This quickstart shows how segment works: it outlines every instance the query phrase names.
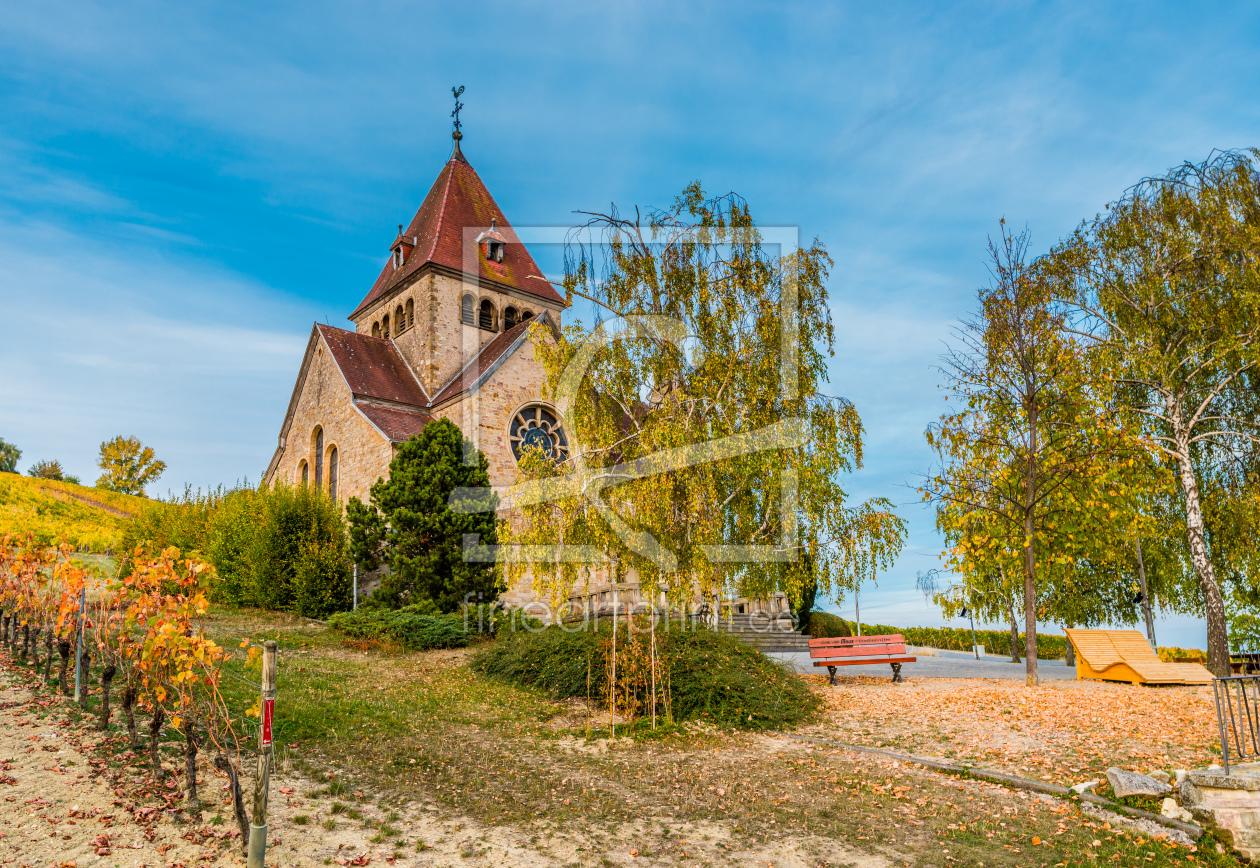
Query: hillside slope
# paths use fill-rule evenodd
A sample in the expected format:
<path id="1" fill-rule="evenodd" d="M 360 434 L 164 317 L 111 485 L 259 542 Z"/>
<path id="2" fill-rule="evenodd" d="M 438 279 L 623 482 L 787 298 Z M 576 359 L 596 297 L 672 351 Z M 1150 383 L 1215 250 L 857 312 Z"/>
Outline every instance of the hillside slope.
<path id="1" fill-rule="evenodd" d="M 73 484 L 6 473 L 0 475 L 0 535 L 34 533 L 37 539 L 47 543 L 68 542 L 80 550 L 100 553 L 112 550 L 120 541 L 124 526 L 150 501 L 146 498 L 127 495 Z"/>

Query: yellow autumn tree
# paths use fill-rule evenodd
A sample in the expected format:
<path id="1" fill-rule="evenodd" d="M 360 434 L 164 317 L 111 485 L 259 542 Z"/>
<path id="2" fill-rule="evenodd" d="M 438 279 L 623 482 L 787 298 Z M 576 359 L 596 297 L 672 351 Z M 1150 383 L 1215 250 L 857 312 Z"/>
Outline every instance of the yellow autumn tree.
<path id="1" fill-rule="evenodd" d="M 166 463 L 156 459 L 154 451 L 151 447 L 146 447 L 136 436 L 124 437 L 120 435 L 101 444 L 98 465 L 104 474 L 96 481 L 96 487 L 128 494 L 144 496 L 146 485 L 155 480 L 166 470 Z"/>
<path id="2" fill-rule="evenodd" d="M 1027 261 L 1028 234 L 1011 235 L 1003 222 L 999 242 L 990 242 L 992 281 L 978 292 L 979 314 L 963 322 L 942 366 L 954 409 L 927 430 L 927 439 L 940 461 L 923 488 L 924 498 L 938 503 L 938 521 L 952 547 L 947 556 L 953 566 L 990 582 L 1002 574 L 1005 587 L 1015 569 L 1022 576 L 1022 608 L 1027 647 L 1026 678 L 1029 687 L 1038 684 L 1037 629 L 1040 602 L 1056 577 L 1071 576 L 1070 567 L 1087 546 L 1092 527 L 1120 496 L 1113 454 L 1124 442 L 1101 395 L 1095 392 L 1082 348 L 1067 333 L 1063 314 L 1054 303 L 1051 283 L 1037 263 Z"/>

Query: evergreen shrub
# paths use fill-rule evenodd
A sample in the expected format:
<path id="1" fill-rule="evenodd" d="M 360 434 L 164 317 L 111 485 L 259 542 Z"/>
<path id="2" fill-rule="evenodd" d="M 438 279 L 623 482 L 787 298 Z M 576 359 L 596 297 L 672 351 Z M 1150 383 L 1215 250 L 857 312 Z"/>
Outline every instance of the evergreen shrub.
<path id="1" fill-rule="evenodd" d="M 350 639 L 376 641 L 387 639 L 397 641 L 407 650 L 419 651 L 446 648 L 466 647 L 469 638 L 463 615 L 440 615 L 430 600 L 393 610 L 381 607 L 362 607 L 356 611 L 336 613 L 329 621 L 330 628 Z"/>
<path id="2" fill-rule="evenodd" d="M 825 612 L 813 611 L 809 613 L 808 628 L 805 632 L 812 638 L 845 638 L 853 635 L 852 629 L 849 622 L 833 614 Z"/>
<path id="3" fill-rule="evenodd" d="M 794 672 L 728 634 L 702 627 L 686 628 L 673 625 L 657 628 L 658 684 L 669 697 L 669 707 L 661 710 L 667 720 L 707 722 L 724 728 L 764 730 L 792 727 L 817 719 L 822 702 Z M 475 657 L 471 667 L 484 675 L 543 690 L 554 698 L 588 698 L 606 704 L 612 649 L 612 624 L 606 620 L 596 628 L 568 629 L 557 626 L 499 631 L 499 638 Z M 618 628 L 618 673 L 619 711 L 647 715 L 649 702 L 649 670 L 646 665 L 647 630 L 645 624 L 633 634 L 623 625 Z"/>

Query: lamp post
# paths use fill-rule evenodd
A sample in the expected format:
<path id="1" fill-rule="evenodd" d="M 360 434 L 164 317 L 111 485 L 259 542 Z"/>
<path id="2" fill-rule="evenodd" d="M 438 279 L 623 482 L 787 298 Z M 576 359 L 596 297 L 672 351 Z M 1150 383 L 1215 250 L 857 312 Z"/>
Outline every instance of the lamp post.
<path id="1" fill-rule="evenodd" d="M 973 639 L 973 652 L 975 659 L 979 660 L 978 648 L 978 644 L 976 640 L 976 636 L 974 622 L 974 615 L 969 606 L 964 606 L 960 614 L 961 616 L 969 618 L 970 622 L 971 631 Z"/>

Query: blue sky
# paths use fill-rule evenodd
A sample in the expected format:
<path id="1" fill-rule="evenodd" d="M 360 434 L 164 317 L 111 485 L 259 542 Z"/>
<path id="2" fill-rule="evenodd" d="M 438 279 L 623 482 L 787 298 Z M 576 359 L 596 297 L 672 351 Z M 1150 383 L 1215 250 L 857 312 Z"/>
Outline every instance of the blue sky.
<path id="1" fill-rule="evenodd" d="M 312 320 L 341 324 L 377 275 L 399 222 L 409 220 L 449 152 L 450 86 L 465 84 L 465 152 L 514 224 L 568 226 L 577 210 L 668 202 L 691 180 L 745 196 L 761 223 L 800 226 L 803 238 L 822 237 L 836 261 L 829 290 L 841 341 L 832 368 L 833 390 L 855 401 L 867 426 L 867 465 L 849 485 L 856 499 L 881 494 L 899 503 L 913 531 L 897 567 L 862 597 L 864 617 L 899 624 L 940 622 L 913 589 L 915 572 L 936 565 L 940 544 L 912 489 L 930 461 L 921 432 L 941 411 L 935 358 L 985 276 L 984 243 L 1001 218 L 1030 228 L 1040 251 L 1141 177 L 1222 148 L 1260 145 L 1260 9 L 1242 4 L 584 4 L 248 3 L 5 3 L 0 12 L 0 436 L 24 449 L 23 465 L 53 457 L 91 483 L 98 443 L 119 433 L 140 435 L 170 466 L 154 491 L 258 479 L 270 456 Z M 1160 641 L 1202 645 L 1202 627 L 1178 620 L 1161 626 Z"/>

